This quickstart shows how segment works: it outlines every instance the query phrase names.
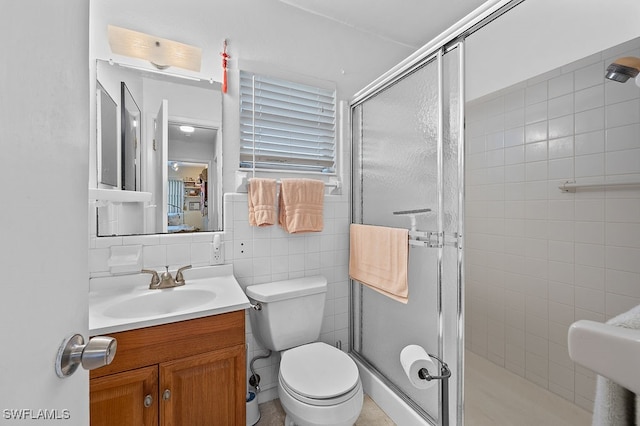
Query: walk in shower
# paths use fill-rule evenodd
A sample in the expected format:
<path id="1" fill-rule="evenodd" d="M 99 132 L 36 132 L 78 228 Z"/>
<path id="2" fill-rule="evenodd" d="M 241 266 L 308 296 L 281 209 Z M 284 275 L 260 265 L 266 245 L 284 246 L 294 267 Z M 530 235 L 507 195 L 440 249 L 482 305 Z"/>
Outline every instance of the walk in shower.
<path id="1" fill-rule="evenodd" d="M 463 280 L 462 271 L 463 168 L 463 103 L 463 42 L 456 41 L 440 49 L 397 74 L 394 78 L 376 86 L 354 100 L 351 106 L 353 163 L 352 192 L 352 223 L 410 229 L 408 272 L 409 300 L 404 304 L 376 292 L 353 280 L 351 287 L 351 349 L 356 359 L 394 394 L 399 397 L 421 417 L 432 424 L 462 424 L 462 302 Z M 447 391 L 442 380 L 428 389 L 419 389 L 410 382 L 400 363 L 400 351 L 409 344 L 420 345 L 429 353 L 443 360 L 452 372 Z"/>

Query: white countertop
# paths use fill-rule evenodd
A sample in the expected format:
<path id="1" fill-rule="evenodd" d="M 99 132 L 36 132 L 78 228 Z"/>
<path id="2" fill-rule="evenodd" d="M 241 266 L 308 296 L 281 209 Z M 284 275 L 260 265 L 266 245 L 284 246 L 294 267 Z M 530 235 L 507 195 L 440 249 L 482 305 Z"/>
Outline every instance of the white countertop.
<path id="1" fill-rule="evenodd" d="M 90 278 L 89 311 L 89 332 L 91 336 L 106 334 L 181 321 L 247 309 L 250 305 L 249 301 L 234 276 L 232 264 L 194 268 L 184 271 L 185 285 L 168 289 L 149 289 L 151 274 L 138 274 Z M 164 271 L 158 270 L 159 275 Z M 175 269 L 172 274 L 175 278 Z"/>

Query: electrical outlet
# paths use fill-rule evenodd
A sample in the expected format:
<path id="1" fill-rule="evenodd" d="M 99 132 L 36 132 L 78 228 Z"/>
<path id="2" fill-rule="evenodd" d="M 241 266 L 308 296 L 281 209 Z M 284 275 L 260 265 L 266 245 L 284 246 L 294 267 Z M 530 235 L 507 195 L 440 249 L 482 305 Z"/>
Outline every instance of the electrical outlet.
<path id="1" fill-rule="evenodd" d="M 222 264 L 223 262 L 223 258 L 222 254 L 221 249 L 217 249 L 219 250 L 214 250 L 213 257 L 213 264 Z"/>
<path id="2" fill-rule="evenodd" d="M 224 262 L 223 251 L 223 245 L 219 234 L 215 234 L 212 245 L 212 264 L 221 264 Z"/>

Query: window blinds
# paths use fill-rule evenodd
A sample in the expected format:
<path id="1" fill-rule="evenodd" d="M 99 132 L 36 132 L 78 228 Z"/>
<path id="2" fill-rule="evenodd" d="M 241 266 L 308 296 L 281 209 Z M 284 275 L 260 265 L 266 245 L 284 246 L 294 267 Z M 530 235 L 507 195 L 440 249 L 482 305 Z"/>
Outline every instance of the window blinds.
<path id="1" fill-rule="evenodd" d="M 258 75 L 246 72 L 240 72 L 240 168 L 261 168 L 308 171 L 331 173 L 335 172 L 335 91 L 305 85 Z"/>
<path id="2" fill-rule="evenodd" d="M 168 213 L 182 213 L 183 208 L 184 196 L 184 184 L 183 180 L 179 179 L 168 179 Z"/>

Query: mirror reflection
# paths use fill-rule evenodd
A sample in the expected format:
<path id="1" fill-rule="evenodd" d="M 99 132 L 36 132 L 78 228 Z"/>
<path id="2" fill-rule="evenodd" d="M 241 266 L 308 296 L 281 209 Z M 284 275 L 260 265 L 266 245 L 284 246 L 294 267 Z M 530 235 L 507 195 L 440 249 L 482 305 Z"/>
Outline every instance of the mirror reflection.
<path id="1" fill-rule="evenodd" d="M 97 204 L 97 236 L 213 231 L 221 230 L 222 214 L 222 155 L 221 122 L 222 100 L 219 83 L 181 78 L 98 60 L 97 73 L 98 102 L 110 97 L 119 111 L 115 120 L 105 118 L 102 107 L 97 107 L 98 145 L 96 150 L 99 174 L 103 174 L 101 164 L 117 170 L 116 179 L 99 179 L 99 188 L 151 194 L 151 201 L 112 202 L 100 200 Z M 119 136 L 100 137 L 111 132 Z"/>
<path id="2" fill-rule="evenodd" d="M 122 189 L 135 191 L 140 189 L 140 127 L 139 125 L 141 114 L 140 110 L 135 100 L 127 87 L 125 82 L 121 82 L 121 94 L 120 98 L 122 103 L 121 108 L 121 157 Z"/>
<path id="3" fill-rule="evenodd" d="M 97 142 L 100 153 L 97 170 L 99 170 L 99 183 L 113 187 L 117 187 L 117 157 L 118 138 L 117 131 L 118 126 L 117 119 L 117 104 L 110 95 L 106 92 L 102 86 L 98 82 L 97 93 Z"/>

